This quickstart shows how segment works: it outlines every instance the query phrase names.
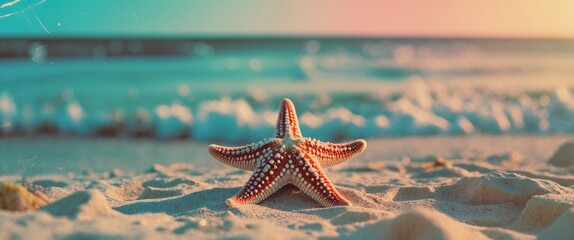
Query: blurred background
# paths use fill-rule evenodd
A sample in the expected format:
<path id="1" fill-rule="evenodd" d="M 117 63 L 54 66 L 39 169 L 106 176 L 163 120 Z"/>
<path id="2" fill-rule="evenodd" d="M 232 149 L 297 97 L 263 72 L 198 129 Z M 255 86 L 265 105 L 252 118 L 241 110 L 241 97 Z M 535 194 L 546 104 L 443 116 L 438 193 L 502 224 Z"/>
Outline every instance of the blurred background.
<path id="1" fill-rule="evenodd" d="M 139 156 L 148 156 L 149 162 L 167 158 L 181 161 L 186 152 L 172 148 L 183 142 L 210 142 L 243 144 L 271 136 L 279 103 L 286 96 L 295 102 L 304 135 L 328 141 L 340 141 L 355 138 L 379 138 L 475 135 L 492 134 L 517 135 L 545 135 L 574 133 L 574 76 L 574 1 L 566 0 L 528 2 L 518 1 L 368 1 L 352 5 L 344 1 L 211 1 L 99 0 L 0 0 L 0 158 L 15 160 L 20 171 L 27 171 L 42 158 L 94 161 L 93 152 L 104 154 L 106 159 L 115 159 L 119 155 L 131 156 L 131 150 L 120 153 L 108 150 L 119 143 L 139 139 Z M 151 146 L 164 145 L 165 154 L 149 157 Z M 4 172 L 12 171 L 15 166 L 4 162 Z"/>

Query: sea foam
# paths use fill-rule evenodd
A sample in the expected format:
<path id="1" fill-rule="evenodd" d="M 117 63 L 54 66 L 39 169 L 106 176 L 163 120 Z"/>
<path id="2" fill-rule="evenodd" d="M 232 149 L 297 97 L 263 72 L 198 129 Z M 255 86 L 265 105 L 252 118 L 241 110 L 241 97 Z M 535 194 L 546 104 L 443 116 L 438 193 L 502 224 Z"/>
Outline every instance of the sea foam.
<path id="1" fill-rule="evenodd" d="M 399 137 L 405 136 L 485 134 L 550 134 L 574 132 L 574 96 L 567 88 L 559 88 L 549 93 L 533 96 L 523 93 L 517 97 L 509 95 L 482 94 L 476 91 L 459 95 L 454 90 L 447 94 L 442 90 L 430 90 L 423 81 L 406 92 L 398 94 L 398 98 L 373 98 L 363 94 L 350 100 L 334 95 L 327 97 L 328 101 L 312 100 L 326 97 L 312 95 L 305 99 L 295 99 L 301 129 L 305 136 L 334 141 L 355 138 Z M 218 141 L 241 142 L 252 141 L 272 135 L 277 113 L 273 103 L 280 101 L 279 97 L 267 96 L 265 101 L 252 101 L 248 96 L 231 98 L 209 99 L 198 99 L 193 103 L 174 100 L 171 104 L 160 104 L 152 107 L 134 106 L 117 109 L 92 109 L 75 98 L 65 99 L 58 105 L 46 102 L 33 106 L 18 103 L 7 91 L 0 94 L 0 134 L 13 135 L 47 133 L 60 135 L 153 137 L 159 139 L 190 138 L 204 141 Z"/>

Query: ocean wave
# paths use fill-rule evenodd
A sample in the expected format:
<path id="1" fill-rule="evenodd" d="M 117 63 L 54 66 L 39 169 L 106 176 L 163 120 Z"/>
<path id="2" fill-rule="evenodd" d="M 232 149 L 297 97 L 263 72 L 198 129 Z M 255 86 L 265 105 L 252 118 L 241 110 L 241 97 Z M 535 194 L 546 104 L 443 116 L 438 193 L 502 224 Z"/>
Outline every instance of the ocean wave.
<path id="1" fill-rule="evenodd" d="M 368 95 L 345 98 L 337 95 L 322 97 L 327 100 L 320 101 L 321 96 L 316 96 L 314 101 L 296 99 L 302 131 L 305 136 L 335 141 L 344 139 L 436 135 L 497 134 L 557 134 L 574 132 L 574 97 L 568 89 L 561 87 L 547 94 L 527 94 L 499 96 L 478 91 L 461 93 L 430 88 L 423 82 L 418 82 L 410 91 L 391 96 L 376 98 Z M 0 136 L 44 134 L 90 136 L 124 136 L 169 139 L 189 138 L 202 141 L 247 142 L 271 136 L 277 115 L 273 107 L 261 107 L 261 103 L 247 97 L 233 99 L 199 100 L 197 104 L 183 104 L 177 101 L 148 108 L 139 106 L 130 108 L 95 110 L 83 105 L 78 99 L 70 98 L 62 101 L 58 106 L 44 102 L 34 106 L 27 104 L 18 104 L 9 93 L 0 93 Z M 268 105 L 275 100 L 264 98 Z"/>

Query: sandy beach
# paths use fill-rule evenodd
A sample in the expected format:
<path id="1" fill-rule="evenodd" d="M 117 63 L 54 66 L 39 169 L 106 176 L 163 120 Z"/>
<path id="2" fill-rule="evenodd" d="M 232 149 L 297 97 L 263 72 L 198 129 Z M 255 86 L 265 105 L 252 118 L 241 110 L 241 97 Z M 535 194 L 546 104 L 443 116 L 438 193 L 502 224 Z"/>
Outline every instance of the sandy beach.
<path id="1" fill-rule="evenodd" d="M 573 239 L 574 232 L 570 227 L 574 221 L 574 177 L 572 173 L 574 164 L 571 157 L 572 145 L 564 145 L 565 149 L 557 151 L 572 136 L 503 136 L 475 136 L 471 137 L 442 137 L 369 140 L 369 147 L 362 155 L 344 164 L 328 168 L 326 173 L 342 195 L 352 202 L 352 206 L 338 207 L 324 207 L 293 186 L 287 186 L 260 203 L 229 208 L 223 201 L 235 194 L 250 176 L 250 172 L 225 166 L 212 159 L 212 165 L 196 166 L 192 163 L 194 156 L 198 159 L 208 158 L 195 143 L 189 155 L 190 161 L 164 164 L 157 163 L 141 171 L 118 169 L 110 162 L 108 171 L 61 174 L 48 173 L 31 176 L 5 175 L 0 177 L 0 183 L 20 183 L 29 190 L 46 196 L 51 202 L 37 210 L 17 211 L 0 210 L 0 239 L 160 239 L 188 238 L 202 239 L 482 239 Z"/>

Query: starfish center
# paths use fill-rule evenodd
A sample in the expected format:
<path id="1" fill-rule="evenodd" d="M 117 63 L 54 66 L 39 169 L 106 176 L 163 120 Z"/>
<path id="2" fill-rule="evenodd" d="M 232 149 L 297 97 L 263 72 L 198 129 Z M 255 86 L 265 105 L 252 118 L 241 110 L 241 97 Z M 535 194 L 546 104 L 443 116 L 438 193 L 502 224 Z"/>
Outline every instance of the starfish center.
<path id="1" fill-rule="evenodd" d="M 302 138 L 294 138 L 289 132 L 284 138 L 280 140 L 283 145 L 287 147 L 295 146 L 300 144 Z"/>

